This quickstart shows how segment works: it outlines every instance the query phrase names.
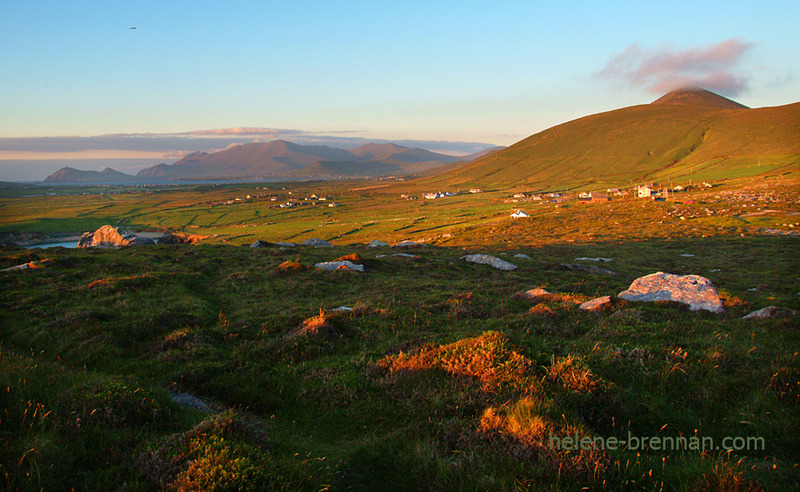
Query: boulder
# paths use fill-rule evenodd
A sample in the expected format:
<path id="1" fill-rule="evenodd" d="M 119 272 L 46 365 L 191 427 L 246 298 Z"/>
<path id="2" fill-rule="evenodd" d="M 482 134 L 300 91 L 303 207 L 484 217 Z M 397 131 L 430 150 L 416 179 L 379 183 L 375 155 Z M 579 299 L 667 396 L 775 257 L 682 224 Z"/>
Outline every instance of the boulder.
<path id="1" fill-rule="evenodd" d="M 272 245 L 272 244 L 267 241 L 263 240 L 257 240 L 249 246 L 252 248 L 257 248 L 268 247 Z"/>
<path id="2" fill-rule="evenodd" d="M 312 238 L 303 242 L 302 245 L 306 246 L 321 247 L 330 247 L 334 246 L 329 242 L 318 238 Z"/>
<path id="3" fill-rule="evenodd" d="M 23 264 L 14 266 L 0 270 L 0 272 L 13 271 L 20 270 L 33 269 L 37 269 L 42 268 L 42 264 L 43 265 L 52 261 L 54 261 L 50 259 L 46 259 L 39 261 L 33 261 Z"/>
<path id="4" fill-rule="evenodd" d="M 157 243 L 160 244 L 195 244 L 212 236 L 191 234 L 168 232 L 158 238 Z"/>
<path id="5" fill-rule="evenodd" d="M 513 256 L 516 258 L 518 258 L 527 260 L 531 260 L 533 259 L 529 256 L 525 254 L 521 253 L 518 253 Z"/>
<path id="6" fill-rule="evenodd" d="M 377 255 L 376 258 L 393 257 L 401 257 L 412 258 L 416 259 L 421 257 L 420 256 L 412 254 L 406 253 L 395 253 L 391 255 Z"/>
<path id="7" fill-rule="evenodd" d="M 385 247 L 389 246 L 388 244 L 382 241 L 378 240 L 372 240 L 368 245 L 367 243 L 367 247 L 375 248 L 380 247 Z"/>
<path id="8" fill-rule="evenodd" d="M 419 243 L 414 241 L 402 241 L 394 245 L 394 247 L 410 247 L 421 246 L 423 245 Z"/>
<path id="9" fill-rule="evenodd" d="M 78 248 L 97 247 L 113 247 L 115 248 L 129 246 L 154 245 L 155 241 L 149 238 L 129 233 L 121 229 L 109 225 L 105 225 L 91 233 L 84 233 L 81 237 L 78 243 Z"/>
<path id="10" fill-rule="evenodd" d="M 741 319 L 757 319 L 770 318 L 781 319 L 791 317 L 797 313 L 793 310 L 788 308 L 775 306 L 769 306 L 750 313 Z"/>
<path id="11" fill-rule="evenodd" d="M 540 287 L 541 288 L 537 288 L 531 289 L 527 291 L 523 294 L 525 298 L 534 299 L 544 298 L 546 297 L 554 295 L 545 289 Z"/>
<path id="12" fill-rule="evenodd" d="M 363 260 L 361 256 L 357 253 L 349 253 L 351 254 L 344 255 L 336 259 L 335 261 L 349 261 L 354 263 L 361 264 L 363 263 Z"/>
<path id="13" fill-rule="evenodd" d="M 603 310 L 611 306 L 611 296 L 602 296 L 583 303 L 579 305 L 579 309 L 581 310 L 593 312 Z"/>
<path id="14" fill-rule="evenodd" d="M 330 270 L 347 269 L 362 272 L 364 271 L 364 265 L 354 263 L 345 259 L 344 261 L 337 261 L 325 262 L 317 263 L 314 267 L 326 270 Z"/>
<path id="15" fill-rule="evenodd" d="M 675 301 L 690 305 L 691 311 L 705 310 L 717 313 L 724 312 L 721 298 L 710 280 L 698 275 L 676 275 L 662 272 L 659 272 L 636 279 L 627 290 L 620 293 L 618 297 L 629 301 L 640 302 L 665 301 Z"/>
<path id="16" fill-rule="evenodd" d="M 575 261 L 585 261 L 604 262 L 609 262 L 613 261 L 613 258 L 597 257 L 578 257 L 580 258 L 575 258 Z"/>
<path id="17" fill-rule="evenodd" d="M 206 413 L 210 412 L 209 406 L 204 402 L 198 398 L 190 394 L 186 393 L 181 393 L 179 394 L 171 394 L 170 397 L 175 403 L 185 407 L 191 409 Z"/>
<path id="18" fill-rule="evenodd" d="M 599 267 L 594 265 L 576 264 L 561 264 L 562 267 L 572 271 L 579 271 L 594 274 L 613 276 L 617 275 L 615 272 L 605 269 Z"/>
<path id="19" fill-rule="evenodd" d="M 471 254 L 460 258 L 468 262 L 488 265 L 497 269 L 509 271 L 517 268 L 517 266 L 493 256 L 484 254 Z"/>

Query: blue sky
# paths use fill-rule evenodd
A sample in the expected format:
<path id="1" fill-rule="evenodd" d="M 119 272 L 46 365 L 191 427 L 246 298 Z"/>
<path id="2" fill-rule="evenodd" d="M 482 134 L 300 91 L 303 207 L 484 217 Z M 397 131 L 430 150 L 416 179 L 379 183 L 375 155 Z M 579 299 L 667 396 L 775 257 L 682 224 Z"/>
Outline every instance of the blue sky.
<path id="1" fill-rule="evenodd" d="M 173 161 L 188 149 L 155 150 L 139 135 L 136 149 L 94 149 L 46 146 L 49 137 L 152 134 L 175 140 L 188 131 L 248 127 L 281 131 L 254 133 L 264 139 L 286 130 L 335 145 L 337 139 L 440 141 L 469 143 L 442 150 L 467 152 L 476 143 L 508 145 L 549 127 L 585 115 L 651 101 L 675 81 L 704 81 L 714 90 L 754 108 L 800 101 L 800 4 L 797 0 L 752 2 L 614 1 L 532 2 L 414 1 L 392 2 L 327 1 L 263 2 L 157 1 L 4 1 L 0 1 L 0 179 L 42 179 L 55 164 L 25 166 L 23 162 L 94 158 L 85 168 L 101 168 L 116 158 Z M 211 149 L 239 141 L 206 139 Z"/>

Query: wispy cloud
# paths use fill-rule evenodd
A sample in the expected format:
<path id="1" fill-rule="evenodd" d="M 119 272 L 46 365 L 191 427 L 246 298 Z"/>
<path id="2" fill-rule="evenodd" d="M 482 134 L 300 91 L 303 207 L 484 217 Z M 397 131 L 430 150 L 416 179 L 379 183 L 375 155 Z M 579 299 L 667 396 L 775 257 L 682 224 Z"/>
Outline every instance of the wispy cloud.
<path id="1" fill-rule="evenodd" d="M 600 77 L 620 80 L 634 87 L 642 87 L 658 95 L 681 87 L 701 87 L 730 96 L 735 96 L 747 89 L 748 79 L 747 75 L 737 71 L 737 65 L 742 59 L 746 52 L 752 48 L 752 43 L 742 39 L 731 39 L 709 46 L 679 50 L 668 46 L 653 50 L 642 49 L 638 44 L 632 44 L 621 53 L 611 58 L 603 69 L 598 73 Z"/>

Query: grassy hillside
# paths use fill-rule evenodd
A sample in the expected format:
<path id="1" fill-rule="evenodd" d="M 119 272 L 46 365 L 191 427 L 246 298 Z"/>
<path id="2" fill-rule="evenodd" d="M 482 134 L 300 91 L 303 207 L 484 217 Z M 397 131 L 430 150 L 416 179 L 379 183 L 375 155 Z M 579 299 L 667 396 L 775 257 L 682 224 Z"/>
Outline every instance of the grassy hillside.
<path id="1" fill-rule="evenodd" d="M 798 486 L 798 337 L 796 320 L 741 321 L 746 313 L 773 303 L 798 309 L 796 238 L 717 238 L 555 245 L 481 251 L 524 253 L 532 259 L 505 257 L 520 267 L 511 273 L 463 262 L 461 248 L 427 246 L 403 251 L 419 257 L 380 257 L 395 251 L 354 246 L 291 249 L 177 245 L 118 250 L 0 250 L 0 267 L 35 261 L 33 269 L 0 273 L 4 287 L 0 292 L 0 419 L 0 483 L 9 490 L 106 490 L 110 483 L 131 490 L 277 489 L 282 490 L 510 490 L 653 489 L 789 490 Z M 636 277 L 659 270 L 707 275 L 721 291 L 727 313 L 720 315 L 689 311 L 672 304 L 639 305 L 617 299 L 605 313 L 585 313 L 576 304 L 599 295 L 616 295 Z M 700 437 L 721 446 L 727 436 L 753 439 L 751 448 L 671 450 L 635 443 L 610 449 L 574 450 L 551 442 L 575 436 L 628 442 L 629 437 Z M 362 257 L 366 272 L 318 271 L 313 264 L 354 253 Z M 614 276 L 564 268 L 578 257 L 609 257 Z M 185 392 L 210 405 L 210 412 L 189 409 L 170 398 Z M 555 294 L 533 302 L 519 294 L 537 286 Z"/>
<path id="2" fill-rule="evenodd" d="M 527 138 L 506 149 L 462 167 L 424 180 L 432 186 L 480 186 L 506 189 L 526 187 L 538 190 L 615 187 L 649 181 L 722 179 L 729 177 L 752 176 L 782 168 L 797 172 L 800 167 L 800 103 L 773 108 L 737 109 L 696 104 L 665 104 L 657 103 L 635 106 L 589 116 L 557 126 Z"/>

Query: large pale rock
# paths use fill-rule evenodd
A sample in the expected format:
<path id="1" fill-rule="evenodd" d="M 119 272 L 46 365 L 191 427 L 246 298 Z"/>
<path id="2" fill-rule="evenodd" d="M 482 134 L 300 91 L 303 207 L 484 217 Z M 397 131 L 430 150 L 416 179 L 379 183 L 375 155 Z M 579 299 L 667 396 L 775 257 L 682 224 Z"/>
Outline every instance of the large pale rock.
<path id="1" fill-rule="evenodd" d="M 676 275 L 662 272 L 659 272 L 636 279 L 627 290 L 620 293 L 618 297 L 625 300 L 638 302 L 667 301 L 675 301 L 688 304 L 692 311 L 703 310 L 719 313 L 724 311 L 721 298 L 710 280 L 698 275 Z"/>
<path id="2" fill-rule="evenodd" d="M 791 317 L 797 313 L 793 310 L 788 308 L 775 306 L 769 306 L 750 313 L 741 319 L 755 319 L 772 318 L 781 319 Z"/>
<path id="3" fill-rule="evenodd" d="M 461 258 L 468 262 L 488 265 L 498 269 L 507 271 L 516 269 L 517 266 L 493 256 L 484 254 L 470 254 L 472 255 L 467 255 Z"/>
<path id="4" fill-rule="evenodd" d="M 148 245 L 156 244 L 154 240 L 146 237 L 136 235 L 115 227 L 109 225 L 105 225 L 91 233 L 84 233 L 78 243 L 78 248 L 97 247 L 118 247 Z"/>
<path id="5" fill-rule="evenodd" d="M 348 269 L 362 272 L 364 271 L 364 265 L 354 263 L 348 260 L 344 260 L 342 261 L 337 261 L 325 262 L 317 263 L 314 267 L 326 270 Z"/>
<path id="6" fill-rule="evenodd" d="M 388 247 L 389 245 L 385 242 L 378 240 L 372 240 L 368 245 L 367 243 L 367 247 L 375 248 L 380 247 Z"/>

